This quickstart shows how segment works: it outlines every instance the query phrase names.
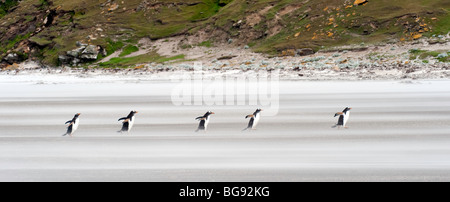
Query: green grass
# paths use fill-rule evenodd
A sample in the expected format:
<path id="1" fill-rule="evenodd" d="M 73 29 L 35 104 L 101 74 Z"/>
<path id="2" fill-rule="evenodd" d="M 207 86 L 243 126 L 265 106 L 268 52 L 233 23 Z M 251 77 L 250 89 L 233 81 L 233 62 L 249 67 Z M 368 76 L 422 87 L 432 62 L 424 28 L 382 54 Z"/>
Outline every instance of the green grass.
<path id="1" fill-rule="evenodd" d="M 433 27 L 433 29 L 431 33 L 430 34 L 442 35 L 446 34 L 450 32 L 450 13 L 449 15 L 450 9 L 446 9 L 447 14 L 446 15 L 439 18 Z"/>
<path id="2" fill-rule="evenodd" d="M 118 56 L 123 57 L 129 55 L 132 53 L 139 51 L 139 48 L 135 46 L 131 45 L 128 45 L 124 47 L 122 53 Z"/>
<path id="3" fill-rule="evenodd" d="M 6 15 L 9 10 L 10 9 L 17 5 L 20 2 L 17 0 L 5 0 L 5 2 L 1 2 L 0 5 L 0 19 Z"/>
<path id="4" fill-rule="evenodd" d="M 107 55 L 111 55 L 112 54 L 123 47 L 124 45 L 124 43 L 120 41 L 118 41 L 116 42 L 110 39 L 108 39 L 106 41 L 107 43 L 106 47 Z"/>
<path id="5" fill-rule="evenodd" d="M 44 38 L 34 37 L 32 37 L 28 40 L 35 43 L 39 45 L 40 46 L 46 46 L 51 44 L 53 42 L 51 41 L 50 41 Z"/>
<path id="6" fill-rule="evenodd" d="M 19 35 L 17 36 L 13 39 L 5 43 L 7 44 L 2 48 L 0 46 L 0 52 L 7 52 L 5 51 L 10 50 L 14 48 L 15 48 L 16 44 L 26 39 L 30 38 L 31 34 L 32 33 L 30 33 L 23 35 Z"/>
<path id="7" fill-rule="evenodd" d="M 417 58 L 423 60 L 424 63 L 428 63 L 429 61 L 424 59 L 431 58 L 433 58 L 441 62 L 449 62 L 450 60 L 450 56 L 439 58 L 438 59 L 439 54 L 441 54 L 446 52 L 448 52 L 444 50 L 440 51 L 429 51 L 417 49 L 412 49 L 408 51 L 410 54 L 410 58 L 408 59 L 412 60 L 417 59 Z"/>
<path id="8" fill-rule="evenodd" d="M 156 62 L 161 63 L 172 61 L 177 60 L 181 60 L 185 58 L 185 56 L 186 55 L 183 54 L 179 55 L 167 58 L 163 57 L 157 60 L 156 61 Z"/>

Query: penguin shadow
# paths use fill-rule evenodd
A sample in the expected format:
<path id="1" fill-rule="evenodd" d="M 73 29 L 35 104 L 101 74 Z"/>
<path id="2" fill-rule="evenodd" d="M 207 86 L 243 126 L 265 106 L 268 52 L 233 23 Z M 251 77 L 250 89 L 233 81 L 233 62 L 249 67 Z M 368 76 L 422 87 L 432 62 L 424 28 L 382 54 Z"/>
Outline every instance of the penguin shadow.
<path id="1" fill-rule="evenodd" d="M 349 127 L 348 126 L 342 127 L 344 126 L 339 126 L 336 124 L 330 127 L 333 128 L 337 128 L 338 130 L 345 129 L 349 129 Z"/>

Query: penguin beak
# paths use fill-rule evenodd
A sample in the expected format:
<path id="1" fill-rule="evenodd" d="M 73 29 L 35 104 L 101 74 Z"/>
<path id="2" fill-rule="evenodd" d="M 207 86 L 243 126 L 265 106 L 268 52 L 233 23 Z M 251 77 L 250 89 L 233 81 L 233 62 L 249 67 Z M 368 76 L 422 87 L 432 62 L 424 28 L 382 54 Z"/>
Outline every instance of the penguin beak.
<path id="1" fill-rule="evenodd" d="M 82 114 L 80 113 L 76 114 L 79 116 Z"/>
<path id="2" fill-rule="evenodd" d="M 140 112 L 136 111 L 135 114 L 136 112 L 136 114 Z"/>
<path id="3" fill-rule="evenodd" d="M 211 114 L 216 114 L 213 112 L 211 112 Z"/>

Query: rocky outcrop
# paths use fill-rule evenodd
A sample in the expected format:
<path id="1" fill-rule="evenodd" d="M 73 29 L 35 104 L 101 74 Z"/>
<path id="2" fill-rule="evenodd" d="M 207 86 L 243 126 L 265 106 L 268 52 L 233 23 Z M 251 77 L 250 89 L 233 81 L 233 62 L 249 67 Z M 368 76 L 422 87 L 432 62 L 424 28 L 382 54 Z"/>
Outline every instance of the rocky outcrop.
<path id="1" fill-rule="evenodd" d="M 363 5 L 367 3 L 369 1 L 367 0 L 355 0 L 354 5 Z"/>
<path id="2" fill-rule="evenodd" d="M 5 57 L 3 59 L 4 61 L 10 64 L 14 64 L 15 63 L 20 62 L 20 58 L 18 54 L 16 53 L 10 53 Z"/>
<path id="3" fill-rule="evenodd" d="M 296 56 L 304 56 L 311 55 L 315 54 L 314 50 L 310 48 L 304 48 L 302 49 L 297 49 L 296 52 Z"/>
<path id="4" fill-rule="evenodd" d="M 82 63 L 94 61 L 98 59 L 98 55 L 101 54 L 104 56 L 107 54 L 105 49 L 100 46 L 96 45 L 90 45 L 84 44 L 80 42 L 77 42 L 77 44 L 78 48 L 68 51 L 63 55 L 59 55 L 58 58 L 59 62 L 63 65 L 73 65 L 75 66 Z"/>

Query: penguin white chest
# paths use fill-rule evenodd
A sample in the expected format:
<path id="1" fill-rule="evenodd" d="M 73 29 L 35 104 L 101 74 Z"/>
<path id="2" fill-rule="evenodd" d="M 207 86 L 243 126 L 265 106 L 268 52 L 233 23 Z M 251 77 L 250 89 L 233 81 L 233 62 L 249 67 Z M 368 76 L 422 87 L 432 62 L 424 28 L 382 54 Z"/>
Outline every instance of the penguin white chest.
<path id="1" fill-rule="evenodd" d="M 72 133 L 73 133 L 78 129 L 80 120 L 79 119 L 78 117 L 77 120 L 76 118 L 73 124 Z"/>
<path id="2" fill-rule="evenodd" d="M 255 115 L 254 120 L 252 127 L 252 129 L 255 129 L 259 122 L 260 118 L 260 117 L 259 113 Z"/>
<path id="3" fill-rule="evenodd" d="M 343 126 L 346 126 L 346 124 L 350 116 L 350 112 L 348 110 L 344 115 L 344 119 Z"/>
<path id="4" fill-rule="evenodd" d="M 130 119 L 129 123 L 128 130 L 129 132 L 131 130 L 133 126 L 135 121 L 135 117 L 134 116 Z"/>
<path id="5" fill-rule="evenodd" d="M 207 129 L 210 119 L 209 115 L 208 118 L 207 116 L 204 124 L 205 130 Z"/>

